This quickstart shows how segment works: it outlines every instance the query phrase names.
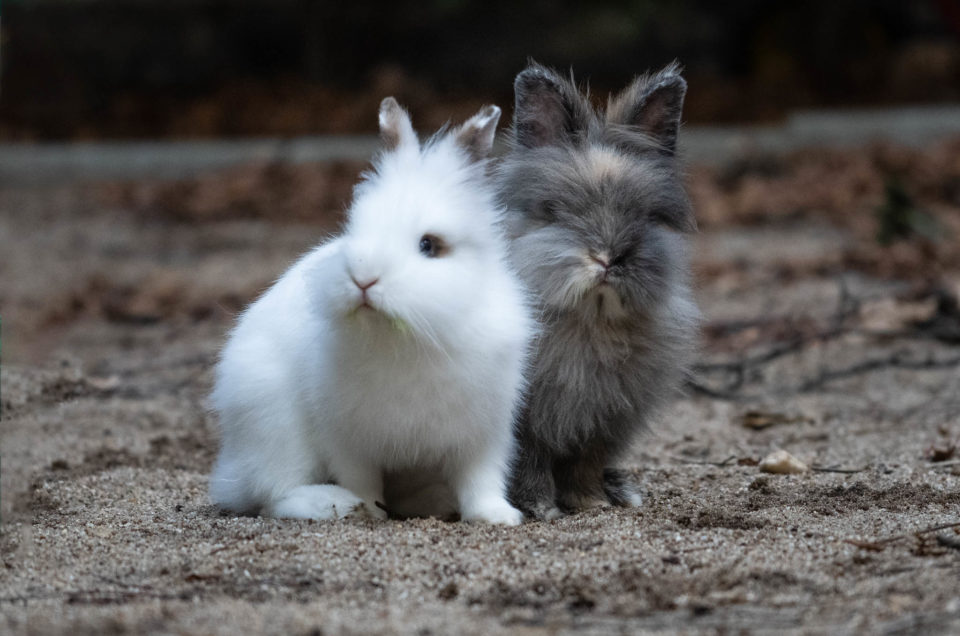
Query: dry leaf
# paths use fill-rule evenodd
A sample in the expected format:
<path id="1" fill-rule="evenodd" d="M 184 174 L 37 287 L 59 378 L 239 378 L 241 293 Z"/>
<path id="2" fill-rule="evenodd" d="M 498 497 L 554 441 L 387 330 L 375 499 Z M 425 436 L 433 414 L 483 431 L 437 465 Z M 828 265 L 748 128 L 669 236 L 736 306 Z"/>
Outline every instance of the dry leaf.
<path id="1" fill-rule="evenodd" d="M 940 462 L 952 459 L 956 453 L 956 444 L 952 443 L 949 443 L 944 446 L 931 446 L 925 454 L 927 459 L 932 462 Z"/>

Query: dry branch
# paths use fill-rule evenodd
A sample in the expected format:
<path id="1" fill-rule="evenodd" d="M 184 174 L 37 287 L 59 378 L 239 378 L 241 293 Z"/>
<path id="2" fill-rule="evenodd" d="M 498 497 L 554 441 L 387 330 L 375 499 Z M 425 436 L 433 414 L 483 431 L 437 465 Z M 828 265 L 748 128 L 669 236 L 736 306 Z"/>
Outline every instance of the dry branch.
<path id="1" fill-rule="evenodd" d="M 853 334 L 880 339 L 932 339 L 952 343 L 927 328 L 927 323 L 917 323 L 914 329 L 894 330 L 865 330 L 848 324 L 849 318 L 859 312 L 861 302 L 850 294 L 842 278 L 839 283 L 839 297 L 836 310 L 829 319 L 829 328 L 810 334 L 798 333 L 790 341 L 775 345 L 766 351 L 726 362 L 697 364 L 692 368 L 698 379 L 689 378 L 687 385 L 692 392 L 715 399 L 732 401 L 755 400 L 761 396 L 741 392 L 743 387 L 751 378 L 758 377 L 766 366 L 783 357 L 800 353 L 812 345 L 825 343 Z M 779 394 L 804 393 L 821 389 L 831 382 L 887 369 L 900 369 L 916 371 L 943 369 L 960 366 L 960 356 L 938 359 L 930 355 L 923 359 L 911 359 L 901 350 L 885 357 L 868 359 L 842 368 L 823 368 L 814 376 L 801 382 L 796 386 L 774 390 Z M 737 330 L 773 324 L 769 318 L 755 321 L 745 321 L 723 325 L 721 329 Z M 699 378 L 718 374 L 726 377 L 727 381 L 719 386 L 711 386 Z M 939 307 L 946 316 L 954 305 L 941 300 Z M 942 296 L 943 291 L 934 292 Z"/>

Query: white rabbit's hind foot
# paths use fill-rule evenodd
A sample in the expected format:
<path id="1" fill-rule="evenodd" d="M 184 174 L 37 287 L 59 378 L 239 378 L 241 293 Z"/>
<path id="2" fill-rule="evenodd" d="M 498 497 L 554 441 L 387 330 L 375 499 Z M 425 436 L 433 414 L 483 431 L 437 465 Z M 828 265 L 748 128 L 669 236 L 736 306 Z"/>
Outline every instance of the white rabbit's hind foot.
<path id="1" fill-rule="evenodd" d="M 478 522 L 513 526 L 518 525 L 522 522 L 523 516 L 521 512 L 512 506 L 503 498 L 489 499 L 471 507 L 471 510 L 462 510 L 462 520 L 468 522 Z"/>
<path id="2" fill-rule="evenodd" d="M 264 514 L 271 517 L 282 518 L 328 520 L 349 517 L 380 517 L 375 513 L 381 511 L 371 511 L 365 502 L 348 490 L 339 486 L 328 484 L 326 485 L 305 485 L 294 488 L 279 499 L 265 507 Z"/>

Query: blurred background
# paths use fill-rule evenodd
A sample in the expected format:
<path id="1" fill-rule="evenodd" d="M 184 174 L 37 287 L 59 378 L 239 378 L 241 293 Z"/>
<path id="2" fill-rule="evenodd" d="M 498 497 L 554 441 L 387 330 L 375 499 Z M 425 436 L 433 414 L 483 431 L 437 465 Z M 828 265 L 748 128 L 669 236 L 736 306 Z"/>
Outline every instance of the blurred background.
<path id="1" fill-rule="evenodd" d="M 911 280 L 927 289 L 953 289 L 960 220 L 960 0 L 818 0 L 803 3 L 632 0 L 508 2 L 504 0 L 426 0 L 383 3 L 286 0 L 6 0 L 3 4 L 0 79 L 0 238 L 0 311 L 5 317 L 7 359 L 41 360 L 63 345 L 63 330 L 93 319 L 119 326 L 214 324 L 215 334 L 301 251 L 337 226 L 361 170 L 376 147 L 376 112 L 380 99 L 392 93 L 408 106 L 421 133 L 470 116 L 482 103 L 499 103 L 511 119 L 513 77 L 531 59 L 576 73 L 599 103 L 637 74 L 679 59 L 689 83 L 680 148 L 702 231 L 695 257 L 702 294 L 725 298 L 760 274 L 776 293 L 785 277 L 816 276 L 827 281 L 849 272 Z M 761 230 L 776 257 L 797 253 L 793 261 L 751 266 L 743 237 Z"/>
<path id="2" fill-rule="evenodd" d="M 428 0 L 382 3 L 294 0 L 6 0 L 2 6 L 2 58 L 0 98 L 0 230 L 0 311 L 5 317 L 7 359 L 41 360 L 62 345 L 63 330 L 93 319 L 120 326 L 213 324 L 215 334 L 298 254 L 338 225 L 357 177 L 375 148 L 378 101 L 392 93 L 408 106 L 421 134 L 469 116 L 483 103 L 497 102 L 511 118 L 513 77 L 531 59 L 576 73 L 599 103 L 641 72 L 679 59 L 689 83 L 680 148 L 699 223 L 695 262 L 702 295 L 727 302 L 741 285 L 781 293 L 783 281 L 813 276 L 834 290 L 836 277 L 850 273 L 910 281 L 922 294 L 956 296 L 960 213 L 960 0 L 818 0 L 802 3 L 688 0 L 540 0 L 523 4 L 498 0 Z M 749 336 L 708 322 L 706 346 L 728 346 L 709 334 L 734 334 L 737 347 L 751 344 Z M 748 305 L 722 305 L 740 317 L 715 318 L 733 323 L 754 311 Z M 758 241 L 767 245 L 772 262 L 756 263 Z"/>
<path id="3" fill-rule="evenodd" d="M 3 4 L 3 87 L 0 96 L 0 138 L 8 140 L 65 140 L 110 138 L 290 135 L 373 131 L 372 107 L 387 93 L 396 93 L 429 128 L 463 114 L 478 102 L 512 103 L 511 80 L 529 58 L 564 69 L 572 67 L 600 96 L 621 87 L 630 76 L 679 58 L 691 83 L 685 118 L 692 123 L 779 121 L 795 108 L 936 103 L 960 100 L 960 0 L 815 0 L 811 2 L 607 0 L 591 2 L 548 0 L 520 3 L 503 0 L 400 0 L 388 3 L 307 0 L 6 0 Z"/>

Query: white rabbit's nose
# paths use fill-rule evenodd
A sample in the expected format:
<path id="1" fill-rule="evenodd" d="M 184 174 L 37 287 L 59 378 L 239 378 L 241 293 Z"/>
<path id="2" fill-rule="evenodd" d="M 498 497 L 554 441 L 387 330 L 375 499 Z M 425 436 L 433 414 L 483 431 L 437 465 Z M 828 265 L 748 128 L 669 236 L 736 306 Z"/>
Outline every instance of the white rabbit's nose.
<path id="1" fill-rule="evenodd" d="M 379 278 L 374 278 L 365 282 L 361 282 L 351 275 L 351 279 L 354 283 L 360 290 L 364 292 L 374 285 L 379 282 Z"/>
<path id="2" fill-rule="evenodd" d="M 346 260 L 346 272 L 352 281 L 361 291 L 365 291 L 379 281 L 383 272 L 383 258 L 382 253 L 378 254 L 377 246 L 368 242 L 354 241 L 347 245 L 345 252 Z"/>

